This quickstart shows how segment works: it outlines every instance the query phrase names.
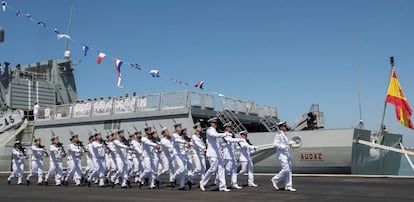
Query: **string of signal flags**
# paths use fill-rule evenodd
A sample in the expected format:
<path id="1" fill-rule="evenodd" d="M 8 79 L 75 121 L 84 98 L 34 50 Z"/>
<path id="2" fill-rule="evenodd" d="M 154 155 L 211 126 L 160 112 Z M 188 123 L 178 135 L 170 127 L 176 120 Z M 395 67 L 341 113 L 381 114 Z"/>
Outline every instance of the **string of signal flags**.
<path id="1" fill-rule="evenodd" d="M 3 12 L 10 10 L 15 13 L 15 16 L 18 17 L 25 18 L 32 22 L 37 26 L 49 31 L 53 32 L 56 36 L 57 40 L 64 39 L 68 40 L 79 45 L 80 45 L 84 57 L 88 56 L 92 50 L 97 54 L 97 64 L 101 64 L 104 60 L 104 58 L 109 58 L 113 60 L 115 65 L 115 70 L 117 78 L 117 87 L 123 88 L 122 83 L 122 77 L 121 68 L 124 64 L 129 66 L 139 71 L 148 72 L 149 75 L 155 78 L 163 78 L 174 82 L 180 85 L 186 86 L 190 86 L 189 82 L 185 82 L 166 75 L 161 75 L 159 69 L 149 69 L 145 68 L 141 65 L 122 60 L 117 57 L 112 56 L 104 52 L 99 49 L 92 47 L 75 39 L 67 33 L 62 33 L 59 29 L 50 26 L 43 21 L 38 20 L 29 13 L 25 13 L 20 10 L 13 7 L 9 5 L 7 1 L 3 0 L 2 3 L 2 8 Z M 204 89 L 204 80 L 200 80 L 194 84 L 193 87 L 199 89 Z M 223 95 L 213 91 L 212 92 L 213 94 L 217 94 L 221 97 Z"/>

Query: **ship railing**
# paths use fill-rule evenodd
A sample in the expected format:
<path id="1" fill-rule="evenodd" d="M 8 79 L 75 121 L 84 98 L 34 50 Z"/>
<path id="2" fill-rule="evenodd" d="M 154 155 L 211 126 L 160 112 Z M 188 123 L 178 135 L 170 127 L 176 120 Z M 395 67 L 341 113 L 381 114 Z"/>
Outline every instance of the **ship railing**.
<path id="1" fill-rule="evenodd" d="M 69 105 L 60 105 L 49 107 L 40 107 L 37 120 L 67 119 L 72 118 L 90 117 L 126 113 L 135 113 L 151 111 L 156 111 L 188 108 L 193 106 L 202 108 L 203 109 L 208 109 L 215 110 L 215 101 L 214 96 L 211 95 L 188 91 L 182 92 L 172 92 L 129 97 L 122 97 L 106 100 L 100 100 L 74 103 Z"/>
<path id="2" fill-rule="evenodd" d="M 221 109 L 224 111 L 225 110 L 233 111 L 231 112 L 249 115 L 258 115 L 259 111 L 259 107 L 258 106 L 255 102 L 251 101 L 246 101 L 232 98 L 221 96 L 220 95 L 219 100 L 221 105 Z"/>
<path id="3" fill-rule="evenodd" d="M 261 117 L 267 117 L 265 116 L 274 117 L 278 117 L 277 110 L 277 108 L 272 106 L 267 105 L 263 105 L 258 111 L 259 111 L 258 114 Z"/>

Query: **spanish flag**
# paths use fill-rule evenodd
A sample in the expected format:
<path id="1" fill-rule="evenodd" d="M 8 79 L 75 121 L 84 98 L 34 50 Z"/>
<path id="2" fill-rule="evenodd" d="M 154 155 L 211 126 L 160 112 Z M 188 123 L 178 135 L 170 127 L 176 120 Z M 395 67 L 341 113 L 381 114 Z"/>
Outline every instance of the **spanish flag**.
<path id="1" fill-rule="evenodd" d="M 395 70 L 393 68 L 392 72 L 392 76 L 390 81 L 386 99 L 386 103 L 387 102 L 394 105 L 395 107 L 397 119 L 401 122 L 402 125 L 409 128 L 414 129 L 414 127 L 411 121 L 412 109 L 411 109 L 403 92 L 397 77 Z"/>

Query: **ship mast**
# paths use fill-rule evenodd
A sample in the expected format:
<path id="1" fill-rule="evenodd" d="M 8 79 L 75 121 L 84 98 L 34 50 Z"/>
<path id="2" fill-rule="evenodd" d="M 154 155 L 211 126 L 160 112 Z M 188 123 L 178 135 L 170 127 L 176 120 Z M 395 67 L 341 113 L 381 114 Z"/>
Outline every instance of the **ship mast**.
<path id="1" fill-rule="evenodd" d="M 70 35 L 72 22 L 73 13 L 74 5 L 74 0 L 71 0 L 71 9 L 69 19 L 68 25 L 68 29 L 67 34 Z M 65 47 L 64 58 L 68 60 L 70 59 L 71 54 L 69 50 L 68 49 L 69 43 L 69 39 L 67 39 L 66 42 Z"/>
<path id="2" fill-rule="evenodd" d="M 384 108 L 382 116 L 382 118 L 379 130 L 377 134 L 379 135 L 377 136 L 382 136 L 385 129 L 385 127 L 384 123 L 386 111 L 387 103 L 388 102 L 384 101 Z M 391 73 L 390 74 L 390 81 L 388 82 L 391 82 L 392 70 L 393 72 L 394 66 L 394 58 L 392 55 L 390 58 Z M 388 87 L 387 89 L 387 94 L 388 92 Z"/>
<path id="3" fill-rule="evenodd" d="M 358 100 L 359 118 L 359 128 L 362 129 L 364 128 L 364 125 L 362 117 L 362 112 L 361 95 L 361 90 L 360 79 L 359 66 L 358 64 L 357 49 L 355 45 L 355 62 L 356 78 L 357 86 Z"/>

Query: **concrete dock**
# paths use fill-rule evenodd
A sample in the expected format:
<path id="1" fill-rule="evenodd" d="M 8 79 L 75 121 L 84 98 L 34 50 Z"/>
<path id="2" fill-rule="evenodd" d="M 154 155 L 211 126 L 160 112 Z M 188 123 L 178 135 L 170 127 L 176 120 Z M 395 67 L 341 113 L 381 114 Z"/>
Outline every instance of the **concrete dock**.
<path id="1" fill-rule="evenodd" d="M 353 201 L 414 201 L 414 178 L 342 176 L 315 176 L 295 175 L 293 179 L 297 192 L 277 191 L 273 188 L 270 180 L 272 176 L 264 174 L 255 176 L 255 182 L 260 186 L 256 188 L 246 187 L 246 178 L 239 180 L 239 184 L 244 186 L 242 190 L 233 190 L 227 193 L 217 191 L 215 186 L 208 187 L 206 191 L 202 192 L 197 186 L 191 190 L 181 191 L 167 187 L 165 183 L 158 189 L 151 190 L 144 186 L 140 190 L 135 183 L 131 189 L 121 189 L 119 186 L 114 188 L 109 187 L 105 188 L 99 188 L 95 185 L 90 186 L 76 187 L 72 184 L 67 187 L 56 187 L 53 182 L 49 182 L 49 186 L 40 186 L 34 183 L 35 178 L 32 178 L 32 184 L 29 186 L 25 185 L 25 179 L 23 185 L 16 185 L 16 180 L 15 178 L 9 186 L 7 183 L 7 174 L 0 174 L 0 200 L 5 202 L 14 201 L 57 201 L 61 202 L 72 201 L 168 201 Z M 282 183 L 279 187 L 283 187 Z"/>

